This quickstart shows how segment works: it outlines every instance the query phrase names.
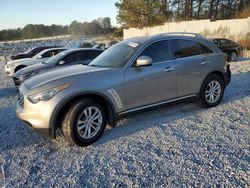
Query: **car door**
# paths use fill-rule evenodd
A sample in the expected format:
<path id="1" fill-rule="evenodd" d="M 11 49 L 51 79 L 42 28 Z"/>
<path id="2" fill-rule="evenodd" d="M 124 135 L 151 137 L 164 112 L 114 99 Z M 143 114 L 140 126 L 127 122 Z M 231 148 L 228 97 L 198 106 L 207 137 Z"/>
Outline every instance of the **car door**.
<path id="1" fill-rule="evenodd" d="M 169 42 L 166 40 L 162 41 L 158 41 L 151 44 L 143 50 L 137 58 L 143 56 L 147 56 L 152 58 L 153 62 L 151 66 L 147 66 L 135 67 L 135 61 L 132 66 L 127 69 L 124 76 L 125 82 L 124 86 L 127 106 L 128 109 L 131 109 L 148 105 L 154 105 L 152 104 L 163 102 L 167 100 L 172 99 L 176 97 L 176 74 L 174 69 L 175 65 L 173 60 L 171 60 Z"/>
<path id="2" fill-rule="evenodd" d="M 190 95 L 196 95 L 199 91 L 202 83 L 205 77 L 210 71 L 209 66 L 214 62 L 213 58 L 215 58 L 211 50 L 206 47 L 198 42 L 190 40 L 179 39 L 175 39 L 171 41 L 173 47 L 173 51 L 175 59 L 175 63 L 177 74 L 176 72 L 177 88 L 177 97 L 184 97 Z"/>

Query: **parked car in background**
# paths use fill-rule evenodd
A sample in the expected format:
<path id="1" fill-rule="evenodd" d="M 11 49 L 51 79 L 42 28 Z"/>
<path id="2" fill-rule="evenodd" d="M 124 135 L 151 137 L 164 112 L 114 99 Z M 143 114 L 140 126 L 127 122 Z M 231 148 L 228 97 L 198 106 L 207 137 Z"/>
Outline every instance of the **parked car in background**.
<path id="1" fill-rule="evenodd" d="M 16 86 L 18 86 L 25 80 L 39 73 L 58 68 L 61 68 L 67 66 L 79 64 L 87 65 L 88 64 L 99 55 L 104 51 L 99 49 L 77 48 L 79 49 L 70 49 L 62 52 L 44 62 L 29 66 L 18 71 L 14 74 L 13 79 Z"/>
<path id="2" fill-rule="evenodd" d="M 61 46 L 41 46 L 39 47 L 33 48 L 23 53 L 16 55 L 10 56 L 9 60 L 13 60 L 25 58 L 31 58 L 40 52 L 46 49 L 53 48 L 57 48 Z"/>
<path id="3" fill-rule="evenodd" d="M 102 134 L 107 123 L 114 126 L 117 119 L 129 113 L 181 100 L 192 98 L 197 98 L 207 107 L 212 107 L 218 105 L 223 97 L 224 91 L 230 80 L 230 70 L 225 58 L 225 54 L 212 42 L 195 34 L 193 36 L 179 35 L 170 34 L 162 34 L 150 37 L 142 37 L 129 39 L 114 45 L 105 51 L 95 59 L 87 66 L 81 65 L 77 65 L 40 74 L 33 77 L 25 81 L 19 89 L 20 92 L 18 97 L 16 109 L 17 116 L 35 130 L 48 136 L 55 137 L 55 130 L 62 129 L 64 137 L 69 143 L 84 146 L 91 144 L 97 140 Z"/>
<path id="4" fill-rule="evenodd" d="M 79 48 L 91 48 L 96 44 L 92 41 L 83 41 L 79 43 Z"/>
<path id="5" fill-rule="evenodd" d="M 107 49 L 114 45 L 118 43 L 118 41 L 110 41 L 110 43 L 109 41 L 105 47 L 105 49 Z"/>
<path id="6" fill-rule="evenodd" d="M 92 48 L 100 49 L 105 50 L 106 49 L 106 45 L 103 43 L 99 43 L 95 44 Z"/>
<path id="7" fill-rule="evenodd" d="M 222 38 L 214 38 L 212 39 L 215 44 L 224 52 L 228 55 L 229 59 L 229 61 L 236 61 L 238 56 L 240 56 L 242 53 L 242 49 L 240 45 L 235 42 L 228 39 Z"/>
<path id="8" fill-rule="evenodd" d="M 46 49 L 40 52 L 31 58 L 29 58 L 19 59 L 7 62 L 7 63 L 5 66 L 5 71 L 7 75 L 7 76 L 12 77 L 15 72 L 19 71 L 19 70 L 31 65 L 39 63 L 44 62 L 50 58 L 50 57 L 54 56 L 59 53 L 67 49 L 65 48 L 52 48 L 50 49 Z"/>

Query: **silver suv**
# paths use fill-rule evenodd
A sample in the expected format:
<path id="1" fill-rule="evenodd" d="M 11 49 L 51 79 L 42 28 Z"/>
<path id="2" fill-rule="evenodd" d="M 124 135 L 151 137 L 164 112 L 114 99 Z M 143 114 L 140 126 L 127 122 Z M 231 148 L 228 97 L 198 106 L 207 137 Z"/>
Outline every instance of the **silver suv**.
<path id="1" fill-rule="evenodd" d="M 123 41 L 113 46 L 105 51 L 87 66 L 81 65 L 77 65 L 48 72 L 35 76 L 27 80 L 21 85 L 16 108 L 17 116 L 35 130 L 46 135 L 55 138 L 57 129 L 61 129 L 68 143 L 84 146 L 91 144 L 99 138 L 105 129 L 106 124 L 114 126 L 117 119 L 126 114 L 148 108 L 190 98 L 197 98 L 207 107 L 212 107 L 218 104 L 222 99 L 225 87 L 229 84 L 231 73 L 223 52 L 216 47 L 214 43 L 198 35 L 190 36 L 185 34 L 181 35 L 177 34 L 162 34 L 149 37 L 134 38 Z"/>

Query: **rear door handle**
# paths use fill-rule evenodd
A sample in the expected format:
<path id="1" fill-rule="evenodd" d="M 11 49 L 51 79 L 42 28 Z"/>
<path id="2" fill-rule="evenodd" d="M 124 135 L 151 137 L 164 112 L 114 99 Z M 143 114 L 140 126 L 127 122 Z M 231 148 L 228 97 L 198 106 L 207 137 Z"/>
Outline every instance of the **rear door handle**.
<path id="1" fill-rule="evenodd" d="M 205 65 L 210 63 L 210 61 L 205 61 L 200 63 L 201 65 Z"/>
<path id="2" fill-rule="evenodd" d="M 164 72 L 170 72 L 176 69 L 172 67 L 168 67 L 164 69 Z"/>

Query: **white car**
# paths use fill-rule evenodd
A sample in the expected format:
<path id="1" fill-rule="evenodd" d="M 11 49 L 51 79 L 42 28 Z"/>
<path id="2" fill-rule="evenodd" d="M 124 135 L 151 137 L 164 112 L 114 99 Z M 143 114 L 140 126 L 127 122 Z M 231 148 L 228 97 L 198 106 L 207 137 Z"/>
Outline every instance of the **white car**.
<path id="1" fill-rule="evenodd" d="M 5 71 L 7 75 L 7 76 L 12 77 L 14 73 L 23 68 L 34 64 L 41 63 L 47 60 L 51 57 L 65 50 L 68 50 L 65 48 L 50 48 L 52 49 L 47 49 L 42 51 L 36 55 L 31 58 L 18 59 L 16 60 L 8 61 L 5 66 Z"/>

